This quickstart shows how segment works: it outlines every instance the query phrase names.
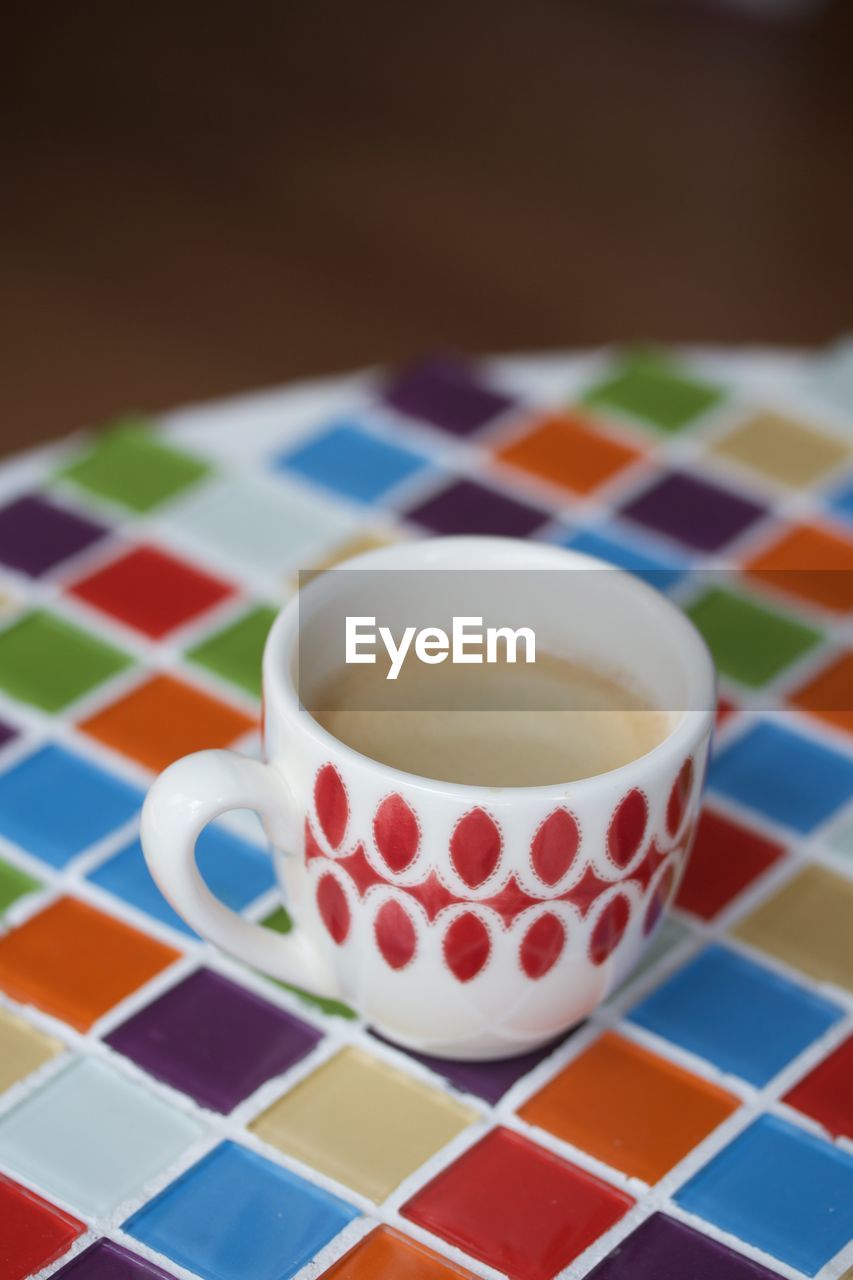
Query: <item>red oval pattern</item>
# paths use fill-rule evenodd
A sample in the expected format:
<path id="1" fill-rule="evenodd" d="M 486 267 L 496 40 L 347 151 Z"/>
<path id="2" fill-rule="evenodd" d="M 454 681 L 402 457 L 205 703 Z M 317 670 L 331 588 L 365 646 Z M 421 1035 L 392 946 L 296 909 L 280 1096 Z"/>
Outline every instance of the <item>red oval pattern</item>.
<path id="1" fill-rule="evenodd" d="M 417 941 L 415 927 L 408 913 L 397 900 L 392 899 L 385 902 L 378 911 L 374 925 L 375 938 L 380 951 L 387 964 L 395 971 L 405 968 L 411 961 L 415 953 Z"/>
<path id="2" fill-rule="evenodd" d="M 688 758 L 684 763 L 678 775 L 673 784 L 667 804 L 666 819 L 668 831 L 671 836 L 675 836 L 681 826 L 685 813 L 692 789 L 694 772 L 692 759 Z"/>
<path id="3" fill-rule="evenodd" d="M 350 926 L 350 911 L 344 892 L 334 875 L 327 873 L 320 878 L 317 886 L 316 895 L 319 913 L 327 930 L 335 943 L 341 945 L 347 937 Z"/>
<path id="4" fill-rule="evenodd" d="M 373 823 L 374 838 L 378 850 L 391 872 L 403 872 L 411 863 L 417 854 L 420 838 L 418 822 L 412 809 L 399 794 L 394 793 L 386 797 L 377 808 Z"/>
<path id="5" fill-rule="evenodd" d="M 630 915 L 630 903 L 623 894 L 618 894 L 606 905 L 593 929 L 590 941 L 589 952 L 591 961 L 597 965 L 602 964 L 615 950 L 622 938 L 627 927 Z"/>
<path id="6" fill-rule="evenodd" d="M 552 886 L 557 883 L 570 868 L 578 850 L 580 839 L 578 825 L 573 815 L 565 809 L 557 808 L 542 823 L 535 834 L 531 847 L 531 859 L 536 873 L 545 884 Z"/>
<path id="7" fill-rule="evenodd" d="M 467 982 L 476 977 L 487 963 L 491 947 L 491 943 L 488 929 L 479 916 L 469 912 L 456 917 L 449 926 L 443 942 L 443 948 L 445 959 L 454 976 L 461 982 Z"/>
<path id="8" fill-rule="evenodd" d="M 490 815 L 479 807 L 468 812 L 457 824 L 453 832 L 450 843 L 451 860 L 461 879 L 473 890 L 485 882 L 494 871 L 500 858 L 502 842 L 498 827 Z"/>
<path id="9" fill-rule="evenodd" d="M 643 922 L 643 932 L 646 936 L 651 933 L 658 923 L 667 905 L 673 890 L 675 878 L 675 867 L 671 863 L 665 870 L 651 896 Z"/>
<path id="10" fill-rule="evenodd" d="M 551 970 L 562 952 L 566 939 L 566 931 L 563 923 L 554 913 L 548 912 L 537 919 L 528 929 L 522 941 L 520 949 L 520 961 L 522 969 L 529 978 L 537 981 Z"/>
<path id="11" fill-rule="evenodd" d="M 635 789 L 627 794 L 617 807 L 611 820 L 607 839 L 609 856 L 619 868 L 625 868 L 640 848 L 645 831 L 648 815 L 648 809 L 645 797 L 639 790 Z"/>
<path id="12" fill-rule="evenodd" d="M 337 849 L 342 842 L 348 821 L 348 802 L 345 788 L 339 774 L 333 765 L 327 763 L 319 771 L 315 780 L 314 793 L 315 805 L 320 826 L 332 848 Z"/>

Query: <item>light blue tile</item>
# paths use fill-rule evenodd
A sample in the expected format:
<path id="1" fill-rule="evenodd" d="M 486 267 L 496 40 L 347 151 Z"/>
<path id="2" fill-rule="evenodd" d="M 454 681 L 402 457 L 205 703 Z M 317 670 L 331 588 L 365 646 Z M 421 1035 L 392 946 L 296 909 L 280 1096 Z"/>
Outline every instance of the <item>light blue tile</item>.
<path id="1" fill-rule="evenodd" d="M 757 1120 L 686 1183 L 674 1198 L 682 1207 L 812 1277 L 853 1238 L 853 1156 L 776 1117 L 765 1115 Z"/>
<path id="2" fill-rule="evenodd" d="M 842 1009 L 823 997 L 724 947 L 712 945 L 677 972 L 630 1011 L 629 1020 L 710 1061 L 721 1070 L 740 1076 L 756 1086 L 763 1086 L 843 1015 Z"/>
<path id="3" fill-rule="evenodd" d="M 844 486 L 834 491 L 830 498 L 830 503 L 834 512 L 848 522 L 853 523 L 853 481 L 848 481 Z"/>
<path id="4" fill-rule="evenodd" d="M 349 498 L 364 502 L 374 502 L 401 481 L 426 468 L 429 460 L 416 451 L 385 440 L 367 431 L 357 423 L 343 422 L 332 425 L 324 432 L 278 456 L 276 464 Z"/>
<path id="5" fill-rule="evenodd" d="M 0 1119 L 0 1160 L 14 1173 L 18 1173 L 86 1215 L 104 1215 L 141 1190 L 146 1183 L 175 1161 L 203 1133 L 203 1126 L 99 1062 L 85 1058 L 72 1063 Z"/>
<path id="6" fill-rule="evenodd" d="M 55 868 L 63 867 L 70 859 L 132 818 L 141 806 L 143 798 L 141 791 L 86 759 L 52 744 L 18 763 L 0 777 L 0 833 Z"/>
<path id="7" fill-rule="evenodd" d="M 223 1143 L 124 1223 L 124 1230 L 135 1239 L 208 1280 L 288 1280 L 359 1213 L 355 1208 L 284 1168 L 232 1142 Z"/>
<path id="8" fill-rule="evenodd" d="M 687 565 L 672 558 L 666 559 L 645 550 L 634 535 L 621 541 L 618 532 L 607 527 L 607 531 L 588 529 L 571 534 L 561 541 L 561 545 L 607 561 L 640 577 L 662 592 L 666 592 L 683 578 L 688 569 Z"/>

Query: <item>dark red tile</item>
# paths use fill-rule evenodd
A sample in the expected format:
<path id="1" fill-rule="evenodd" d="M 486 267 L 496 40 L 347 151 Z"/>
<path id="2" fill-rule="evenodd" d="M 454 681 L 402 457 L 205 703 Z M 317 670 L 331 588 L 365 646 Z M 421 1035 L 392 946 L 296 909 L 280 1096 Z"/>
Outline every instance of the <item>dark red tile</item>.
<path id="1" fill-rule="evenodd" d="M 459 436 L 466 436 L 476 431 L 513 406 L 514 402 L 509 396 L 487 385 L 467 363 L 447 357 L 434 357 L 403 370 L 385 389 L 383 395 L 385 402 L 399 412 Z"/>
<path id="2" fill-rule="evenodd" d="M 544 524 L 549 516 L 543 511 L 474 482 L 465 480 L 457 482 L 406 513 L 407 518 L 439 534 L 471 534 L 525 537 Z"/>
<path id="3" fill-rule="evenodd" d="M 759 876 L 769 869 L 785 852 L 784 847 L 718 812 L 706 808 L 701 815 L 687 867 L 676 898 L 676 905 L 706 920 L 711 919 Z"/>
<path id="4" fill-rule="evenodd" d="M 572 1261 L 626 1213 L 634 1203 L 632 1198 L 509 1129 L 499 1128 L 492 1131 L 439 1174 L 402 1207 L 402 1215 L 514 1280 L 548 1280 Z"/>
<path id="5" fill-rule="evenodd" d="M 666 535 L 698 551 L 711 553 L 721 549 L 736 538 L 765 514 L 765 508 L 726 489 L 685 473 L 673 472 L 658 479 L 653 485 L 623 508 L 621 514 L 652 530 Z"/>
<path id="6" fill-rule="evenodd" d="M 85 1229 L 83 1224 L 27 1189 L 0 1174 L 0 1274 L 3 1280 L 22 1280 L 59 1258 Z"/>
<path id="7" fill-rule="evenodd" d="M 834 1136 L 842 1136 L 853 1139 L 853 1035 L 840 1045 L 787 1093 L 784 1099 L 790 1106 L 817 1121 Z"/>
<path id="8" fill-rule="evenodd" d="M 11 568 L 34 577 L 40 576 L 64 560 L 87 548 L 105 536 L 107 529 L 98 523 L 75 514 L 39 495 L 20 497 L 0 510 L 0 562 Z"/>

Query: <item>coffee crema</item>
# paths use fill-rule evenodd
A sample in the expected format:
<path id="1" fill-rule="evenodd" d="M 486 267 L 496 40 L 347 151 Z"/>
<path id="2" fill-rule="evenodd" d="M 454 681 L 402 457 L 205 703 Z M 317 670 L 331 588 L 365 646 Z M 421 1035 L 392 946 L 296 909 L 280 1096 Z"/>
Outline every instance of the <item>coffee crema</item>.
<path id="1" fill-rule="evenodd" d="M 655 709 L 631 687 L 582 663 L 542 654 L 534 662 L 486 666 L 405 664 L 396 681 L 387 681 L 382 664 L 349 666 L 333 674 L 308 701 L 308 710 L 332 736 L 367 757 L 408 773 L 439 781 L 478 786 L 517 787 L 567 783 L 613 770 L 649 752 L 667 737 L 674 725 L 673 713 Z"/>

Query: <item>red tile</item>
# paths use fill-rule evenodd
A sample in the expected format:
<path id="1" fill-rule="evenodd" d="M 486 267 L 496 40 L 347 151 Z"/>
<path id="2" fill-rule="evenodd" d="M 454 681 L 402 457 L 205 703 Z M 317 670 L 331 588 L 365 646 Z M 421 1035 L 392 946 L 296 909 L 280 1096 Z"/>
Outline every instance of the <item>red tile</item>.
<path id="1" fill-rule="evenodd" d="M 784 1100 L 792 1107 L 820 1123 L 834 1136 L 842 1136 L 853 1139 L 853 1036 L 851 1036 L 820 1063 L 785 1095 Z"/>
<path id="2" fill-rule="evenodd" d="M 711 919 L 760 875 L 775 863 L 784 853 L 783 847 L 735 821 L 706 808 L 702 813 L 687 868 L 676 898 L 676 905 L 706 920 Z"/>
<path id="3" fill-rule="evenodd" d="M 603 1234 L 635 1204 L 632 1198 L 512 1131 L 498 1127 L 440 1173 L 401 1208 L 402 1215 L 514 1280 L 549 1280 Z"/>
<path id="4" fill-rule="evenodd" d="M 0 1274 L 3 1280 L 22 1280 L 61 1257 L 86 1228 L 83 1224 L 22 1186 L 0 1175 Z"/>
<path id="5" fill-rule="evenodd" d="M 77 581 L 69 588 L 71 593 L 109 615 L 157 640 L 234 593 L 231 585 L 151 546 L 139 546 L 97 571 Z"/>

